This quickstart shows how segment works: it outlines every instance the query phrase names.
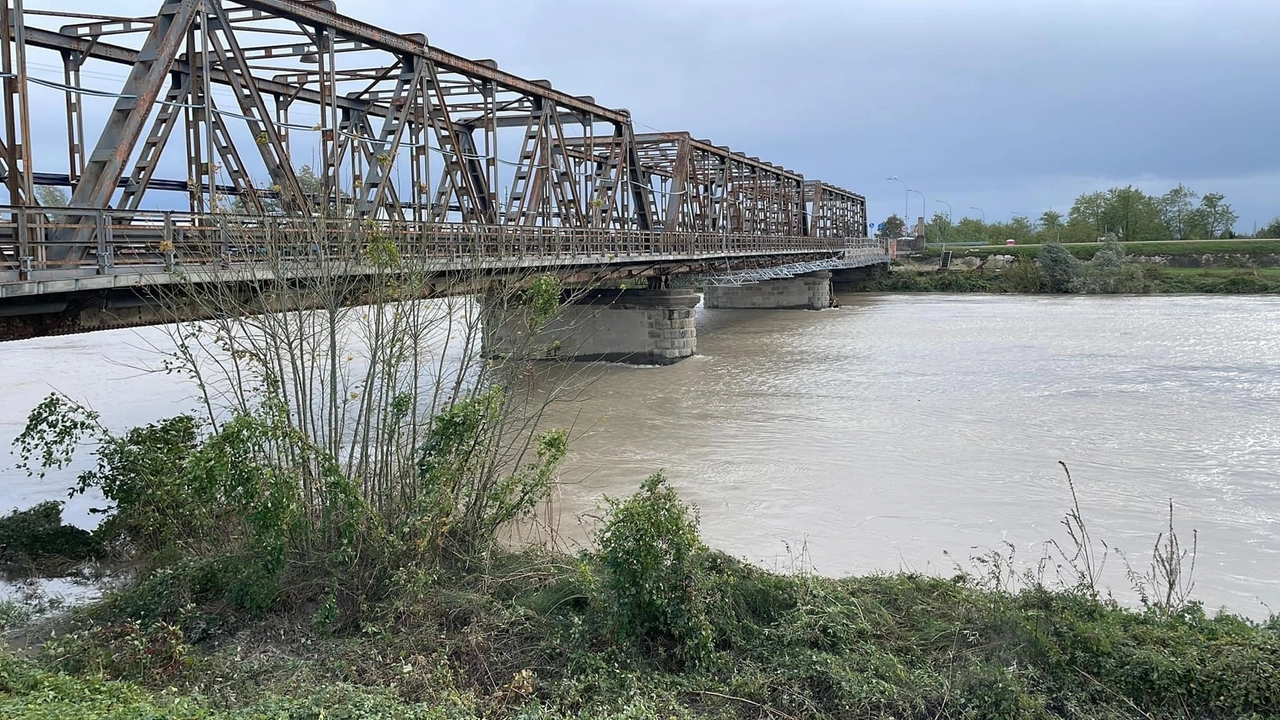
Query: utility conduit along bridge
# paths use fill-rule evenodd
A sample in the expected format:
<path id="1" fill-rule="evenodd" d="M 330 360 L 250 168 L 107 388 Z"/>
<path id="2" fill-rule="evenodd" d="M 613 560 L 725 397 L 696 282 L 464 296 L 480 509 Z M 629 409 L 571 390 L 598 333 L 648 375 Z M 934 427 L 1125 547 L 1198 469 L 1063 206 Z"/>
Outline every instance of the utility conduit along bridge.
<path id="1" fill-rule="evenodd" d="M 861 196 L 684 133 L 635 133 L 629 112 L 502 71 L 493 60 L 471 60 L 432 46 L 424 35 L 394 33 L 337 13 L 329 0 L 165 0 L 155 16 L 134 18 L 23 8 L 23 0 L 7 0 L 0 23 L 3 36 L 0 237 L 0 340 L 169 320 L 154 289 L 179 282 L 246 283 L 246 293 L 289 284 L 290 277 L 357 257 L 370 232 L 394 242 L 398 253 L 445 272 L 553 271 L 581 281 L 647 277 L 649 288 L 583 309 L 600 319 L 602 340 L 576 355 L 670 361 L 693 353 L 692 291 L 677 289 L 692 276 L 711 290 L 719 285 L 769 287 L 752 297 L 721 298 L 720 306 L 824 306 L 825 271 L 889 263 L 893 245 L 866 238 L 866 204 Z M 609 338 L 636 317 L 647 318 L 648 340 Z M 687 318 L 687 333 L 652 333 L 658 315 L 665 326 Z M 372 271 L 347 261 L 345 273 Z"/>

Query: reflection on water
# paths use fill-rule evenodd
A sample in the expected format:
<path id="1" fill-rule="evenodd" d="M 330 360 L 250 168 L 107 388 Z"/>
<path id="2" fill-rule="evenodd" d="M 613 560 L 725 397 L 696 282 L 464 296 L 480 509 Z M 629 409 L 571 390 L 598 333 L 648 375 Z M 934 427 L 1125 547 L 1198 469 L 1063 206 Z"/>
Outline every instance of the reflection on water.
<path id="1" fill-rule="evenodd" d="M 663 468 L 685 496 L 699 505 L 708 543 L 754 561 L 783 566 L 804 542 L 818 571 L 829 574 L 899 569 L 950 573 L 952 561 L 1010 541 L 1029 563 L 1047 538 L 1063 536 L 1058 523 L 1070 499 L 1057 460 L 1069 462 L 1094 534 L 1125 550 L 1140 567 L 1162 527 L 1169 497 L 1177 504 L 1179 527 L 1200 531 L 1196 597 L 1257 617 L 1280 605 L 1280 421 L 1275 420 L 1280 391 L 1280 299 L 1258 297 L 1106 297 L 850 296 L 834 311 L 699 311 L 699 357 L 666 368 L 574 367 L 572 400 L 554 409 L 552 421 L 576 428 L 562 495 L 562 529 L 574 533 L 575 518 L 594 509 L 602 495 L 627 495 L 650 473 Z M 0 402 L 0 443 L 9 444 L 30 408 L 53 387 L 92 404 L 117 428 L 194 408 L 190 390 L 171 378 L 147 376 L 129 368 L 149 361 L 158 330 L 108 332 L 0 345 L 0 366 L 7 388 Z M 0 474 L 0 506 L 25 506 L 61 491 L 7 469 Z M 1114 557 L 1108 571 L 1115 585 L 1124 585 L 1121 561 Z M 75 500 L 67 516 L 83 519 L 89 500 Z"/>

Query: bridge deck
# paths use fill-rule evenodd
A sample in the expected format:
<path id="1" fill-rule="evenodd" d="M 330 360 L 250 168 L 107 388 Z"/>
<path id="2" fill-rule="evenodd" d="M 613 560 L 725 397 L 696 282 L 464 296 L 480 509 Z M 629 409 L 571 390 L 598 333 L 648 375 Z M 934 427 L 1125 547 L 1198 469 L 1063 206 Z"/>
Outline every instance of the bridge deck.
<path id="1" fill-rule="evenodd" d="M 835 239 L 731 233 L 687 233 L 551 226 L 523 227 L 506 225 L 373 223 L 338 219 L 177 215 L 170 213 L 115 215 L 107 211 L 90 215 L 90 223 L 79 225 L 90 232 L 93 252 L 81 257 L 60 252 L 59 231 L 69 227 L 54 211 L 15 213 L 0 221 L 0 301 L 58 293 L 71 293 L 195 281 L 204 282 L 280 279 L 281 274 L 295 277 L 324 272 L 367 274 L 386 270 L 368 259 L 371 252 L 392 252 L 400 265 L 431 272 L 546 269 L 560 270 L 662 263 L 755 260 L 764 265 L 791 262 L 798 256 L 820 255 L 852 267 L 888 262 L 891 248 L 883 241 L 861 238 Z"/>

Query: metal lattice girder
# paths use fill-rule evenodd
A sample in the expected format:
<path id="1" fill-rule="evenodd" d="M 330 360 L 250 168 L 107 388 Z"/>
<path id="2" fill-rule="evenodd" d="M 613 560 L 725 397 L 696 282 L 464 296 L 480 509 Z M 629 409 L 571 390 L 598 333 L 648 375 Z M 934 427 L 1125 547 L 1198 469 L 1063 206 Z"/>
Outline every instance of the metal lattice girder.
<path id="1" fill-rule="evenodd" d="M 862 196 L 820 181 L 809 181 L 805 183 L 806 201 L 809 211 L 810 222 L 809 235 L 818 238 L 857 238 L 866 237 L 868 229 L 867 222 L 866 199 Z"/>
<path id="2" fill-rule="evenodd" d="M 160 93 L 164 82 L 185 40 L 193 20 L 202 6 L 201 0 L 179 0 L 165 3 L 149 27 L 148 32 L 129 75 L 102 131 L 95 148 L 86 158 L 84 170 L 71 195 L 70 206 L 76 208 L 107 208 L 117 187 L 121 169 L 130 156 Z M 86 253 L 92 230 L 85 222 L 84 227 L 65 230 L 61 241 L 73 245 L 67 248 L 69 258 L 79 259 Z"/>
<path id="3" fill-rule="evenodd" d="M 770 236 L 799 236 L 807 234 L 809 226 L 805 201 L 805 182 L 802 175 L 691 136 L 688 132 L 636 134 L 634 144 L 640 170 L 639 184 L 655 206 L 664 230 L 675 232 L 741 232 Z M 568 141 L 568 153 L 586 157 L 592 152 L 582 138 Z"/>
<path id="4" fill-rule="evenodd" d="M 75 216 L 39 244 L 65 252 L 68 267 L 94 263 L 94 219 L 107 210 L 174 210 L 174 193 L 184 194 L 193 216 L 219 211 L 496 226 L 540 226 L 763 236 L 775 239 L 863 237 L 865 230 L 865 200 L 821 182 L 807 185 L 798 173 L 681 133 L 635 134 L 629 113 L 502 71 L 494 61 L 466 59 L 432 46 L 424 35 L 398 34 L 337 13 L 329 0 L 164 0 L 153 17 L 120 17 L 22 9 L 21 0 L 6 9 L 6 123 L 12 126 L 30 120 L 17 92 L 26 87 L 24 51 L 55 53 L 61 58 L 68 147 L 40 164 L 21 128 L 7 131 L 3 153 L 10 206 L 34 206 L 31 183 L 71 185 Z M 128 68 L 128 80 L 114 88 L 101 69 L 108 63 Z M 299 172 L 302 164 L 315 168 L 315 179 Z"/>
<path id="5" fill-rule="evenodd" d="M 88 210 L 172 208 L 172 190 L 186 192 L 192 213 L 231 206 L 239 211 L 413 219 L 417 221 L 645 229 L 654 228 L 650 198 L 636 186 L 643 182 L 629 114 L 556 89 L 547 81 L 529 80 L 501 71 L 493 61 L 472 61 L 431 46 L 424 36 L 393 33 L 336 13 L 332 3 L 289 0 L 165 0 L 157 15 L 147 18 L 117 18 L 61 12 L 21 12 L 15 26 L 26 32 L 26 45 L 63 56 L 69 169 L 62 182 L 72 186 L 72 206 Z M 59 239 L 75 261 L 92 252 L 89 222 L 61 231 Z M 562 152 L 567 137 L 599 137 L 603 153 L 584 158 Z M 115 98 L 107 122 L 97 124 L 81 99 L 87 94 Z M 103 63 L 130 67 L 128 80 L 118 89 L 103 87 Z M 304 163 L 315 167 L 319 187 L 305 186 L 296 170 Z M 530 129 L 533 152 L 520 152 L 519 129 Z M 9 203 L 23 206 L 32 199 L 11 190 Z M 36 174 L 45 180 L 58 177 L 50 157 L 50 172 Z M 94 78 L 92 87 L 80 86 L 82 74 Z M 220 197 L 224 187 L 241 200 Z M 179 142 L 172 130 L 185 125 Z M 528 193 L 512 191 L 523 182 Z"/>

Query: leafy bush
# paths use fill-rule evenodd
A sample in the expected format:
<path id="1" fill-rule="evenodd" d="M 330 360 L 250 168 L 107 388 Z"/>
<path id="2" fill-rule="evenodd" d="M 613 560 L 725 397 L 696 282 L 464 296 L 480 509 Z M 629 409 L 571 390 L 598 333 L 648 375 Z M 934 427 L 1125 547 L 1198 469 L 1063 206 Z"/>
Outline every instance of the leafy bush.
<path id="1" fill-rule="evenodd" d="M 102 549 L 100 544 L 90 532 L 62 522 L 62 503 L 55 501 L 45 501 L 25 510 L 15 510 L 0 520 L 0 566 L 11 572 L 39 568 L 52 572 L 99 556 Z"/>
<path id="2" fill-rule="evenodd" d="M 701 661 L 711 653 L 711 627 L 706 616 L 696 571 L 699 558 L 704 550 L 698 534 L 698 519 L 678 497 L 661 472 L 645 479 L 639 492 L 624 501 L 608 499 L 608 515 L 596 537 L 600 548 L 599 557 L 606 574 L 605 584 L 616 625 L 624 636 L 676 641 L 678 655 L 688 660 Z"/>
<path id="3" fill-rule="evenodd" d="M 119 679 L 136 679 L 148 684 L 166 686 L 189 673 L 194 666 L 194 655 L 180 628 L 162 623 L 146 627 L 132 621 L 118 623 L 61 636 L 46 642 L 42 649 L 43 657 L 54 667 L 65 672 Z"/>
<path id="4" fill-rule="evenodd" d="M 399 570 L 408 567 L 462 567 L 493 549 L 504 526 L 530 513 L 547 495 L 566 450 L 566 433 L 556 430 L 530 436 L 531 451 L 507 452 L 511 437 L 505 432 L 509 395 L 500 387 L 449 404 L 434 417 L 418 454 L 416 482 L 403 486 L 387 483 L 373 486 L 344 475 L 328 453 L 310 443 L 283 418 L 284 410 L 266 401 L 255 415 L 234 414 L 210 432 L 189 416 L 180 416 L 114 435 L 101 428 L 92 412 L 54 395 L 33 412 L 18 444 L 25 460 L 42 468 L 65 466 L 73 447 L 87 436 L 96 441 L 97 467 L 80 475 L 76 491 L 98 490 L 110 502 L 96 536 L 142 564 L 140 595 L 162 590 L 145 582 L 161 570 L 165 597 L 184 597 L 196 602 L 225 602 L 230 609 L 261 613 L 285 601 L 292 605 L 320 597 L 322 607 L 316 616 L 323 626 L 347 626 L 390 589 Z M 126 615 L 143 622 L 173 621 L 180 604 L 144 600 L 134 606 L 164 611 L 158 615 Z M 55 506 L 16 518 L 57 522 Z M 19 532 L 27 539 L 40 539 L 23 525 Z M 503 465 L 508 456 L 526 460 Z"/>
<path id="5" fill-rule="evenodd" d="M 1080 272 L 1079 268 L 1080 262 L 1066 249 L 1060 243 L 1044 243 L 1036 257 L 1042 289 L 1047 292 L 1054 293 L 1072 292 L 1074 283 Z"/>
<path id="6" fill-rule="evenodd" d="M 201 507 L 196 503 L 186 470 L 186 465 L 197 446 L 199 427 L 191 416 L 180 416 L 130 430 L 122 436 L 103 435 L 98 451 L 98 467 L 79 476 L 77 491 L 84 492 L 94 487 L 113 505 L 97 511 L 108 514 L 96 533 L 105 544 L 144 555 L 160 552 L 186 537 L 197 537 L 207 528 Z"/>
<path id="7" fill-rule="evenodd" d="M 1002 272 L 1012 291 L 1023 293 L 1036 293 L 1040 291 L 1042 283 L 1039 265 L 1034 261 L 1025 257 L 1019 257 Z"/>
<path id="8" fill-rule="evenodd" d="M 420 450 L 416 494 L 406 530 L 399 538 L 407 551 L 416 553 L 421 561 L 432 564 L 464 562 L 491 549 L 502 526 L 527 515 L 549 494 L 554 473 L 558 470 L 567 449 L 567 434 L 562 431 L 550 431 L 534 436 L 534 460 L 524 463 L 505 476 L 494 476 L 492 465 L 496 445 L 503 443 L 501 428 L 505 412 L 506 393 L 499 387 L 484 394 L 457 402 L 436 416 L 426 440 Z"/>
<path id="9" fill-rule="evenodd" d="M 1072 289 L 1078 292 L 1095 294 L 1140 293 L 1149 290 L 1149 279 L 1142 267 L 1137 264 L 1130 262 L 1120 243 L 1110 239 L 1094 256 L 1092 260 L 1077 267 L 1078 275 L 1072 283 Z"/>

